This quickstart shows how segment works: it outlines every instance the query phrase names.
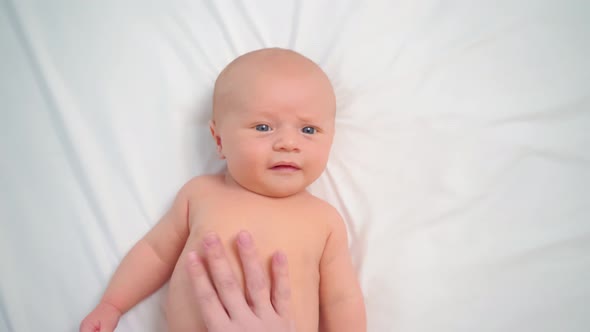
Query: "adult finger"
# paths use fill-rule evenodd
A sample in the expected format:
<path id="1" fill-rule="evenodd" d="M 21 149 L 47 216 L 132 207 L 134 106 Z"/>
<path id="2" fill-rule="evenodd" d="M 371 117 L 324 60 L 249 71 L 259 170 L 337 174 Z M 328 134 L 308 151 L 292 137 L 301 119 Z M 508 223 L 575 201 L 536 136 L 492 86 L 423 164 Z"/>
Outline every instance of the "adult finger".
<path id="1" fill-rule="evenodd" d="M 238 235 L 237 245 L 245 279 L 246 289 L 255 314 L 260 317 L 264 312 L 268 312 L 273 308 L 269 300 L 270 298 L 269 281 L 259 259 L 255 245 L 250 234 L 245 231 L 241 231 Z"/>
<path id="2" fill-rule="evenodd" d="M 228 311 L 230 318 L 234 318 L 244 313 L 251 311 L 246 302 L 241 287 L 236 279 L 225 255 L 224 249 L 218 237 L 215 233 L 208 233 L 203 240 L 205 255 L 210 273 L 219 297 L 224 306 Z"/>
<path id="3" fill-rule="evenodd" d="M 220 301 L 216 292 L 210 280 L 206 270 L 198 255 L 195 251 L 192 251 L 187 254 L 187 262 L 186 266 L 191 282 L 192 286 L 201 314 L 204 323 L 208 329 L 213 329 L 218 328 L 229 323 L 229 318 L 223 306 Z"/>
<path id="4" fill-rule="evenodd" d="M 285 254 L 279 251 L 274 254 L 272 260 L 272 294 L 271 299 L 275 310 L 282 318 L 290 318 L 291 314 L 290 310 L 291 290 L 289 278 L 287 258 Z"/>

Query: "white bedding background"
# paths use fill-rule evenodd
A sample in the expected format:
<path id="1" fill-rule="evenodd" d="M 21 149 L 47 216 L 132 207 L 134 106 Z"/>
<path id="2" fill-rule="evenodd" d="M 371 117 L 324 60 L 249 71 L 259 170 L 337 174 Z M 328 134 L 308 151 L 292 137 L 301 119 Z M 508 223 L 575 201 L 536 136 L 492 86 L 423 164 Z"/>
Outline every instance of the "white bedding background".
<path id="1" fill-rule="evenodd" d="M 115 268 L 129 248 L 158 220 L 181 185 L 194 175 L 220 170 L 206 125 L 209 116 L 212 85 L 219 71 L 236 56 L 256 48 L 276 46 L 295 49 L 319 63 L 331 77 L 338 96 L 337 133 L 328 170 L 310 189 L 336 206 L 346 219 L 350 233 L 350 246 L 366 298 L 369 332 L 546 331 L 590 331 L 590 6 L 587 0 L 457 1 L 403 0 L 381 1 L 248 0 L 152 1 L 0 0 L 0 331 L 76 331 L 81 318 L 95 305 Z M 161 291 L 124 316 L 117 331 L 162 331 Z"/>

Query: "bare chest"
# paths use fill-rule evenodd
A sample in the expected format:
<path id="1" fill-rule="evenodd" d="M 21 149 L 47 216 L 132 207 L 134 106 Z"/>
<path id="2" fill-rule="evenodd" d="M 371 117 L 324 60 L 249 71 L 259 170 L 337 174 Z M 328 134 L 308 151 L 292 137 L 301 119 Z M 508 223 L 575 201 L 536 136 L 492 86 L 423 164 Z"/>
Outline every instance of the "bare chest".
<path id="1" fill-rule="evenodd" d="M 252 234 L 257 248 L 258 255 L 262 260 L 263 266 L 270 281 L 270 260 L 275 250 L 281 250 L 287 255 L 292 293 L 292 304 L 298 327 L 300 331 L 316 331 L 319 311 L 319 265 L 329 231 L 326 221 L 319 217 L 318 204 L 307 204 L 305 200 L 273 199 L 241 193 L 217 191 L 210 188 L 206 194 L 201 194 L 189 202 L 189 224 L 190 232 L 186 245 L 179 262 L 185 261 L 185 255 L 190 249 L 200 251 L 201 240 L 208 232 L 216 232 L 224 245 L 230 265 L 243 289 L 244 283 L 234 238 L 240 230 L 247 230 Z M 196 311 L 194 300 L 185 294 L 190 294 L 190 282 L 180 263 L 171 279 L 167 310 L 169 321 L 194 327 L 190 330 L 199 330 L 195 327 L 201 326 L 200 318 L 194 315 Z"/>
<path id="2" fill-rule="evenodd" d="M 224 195 L 220 194 L 205 197 L 190 203 L 189 219 L 190 227 L 189 243 L 199 243 L 203 236 L 210 232 L 216 232 L 220 237 L 226 248 L 230 250 L 230 257 L 237 266 L 237 253 L 235 245 L 235 237 L 239 231 L 246 230 L 251 233 L 255 241 L 259 254 L 264 260 L 269 262 L 275 250 L 283 250 L 287 255 L 295 282 L 300 272 L 301 278 L 308 277 L 312 270 L 317 271 L 328 233 L 325 222 L 319 219 L 314 211 L 313 204 L 307 204 L 303 201 L 284 199 L 275 199 L 245 194 L 228 194 Z"/>

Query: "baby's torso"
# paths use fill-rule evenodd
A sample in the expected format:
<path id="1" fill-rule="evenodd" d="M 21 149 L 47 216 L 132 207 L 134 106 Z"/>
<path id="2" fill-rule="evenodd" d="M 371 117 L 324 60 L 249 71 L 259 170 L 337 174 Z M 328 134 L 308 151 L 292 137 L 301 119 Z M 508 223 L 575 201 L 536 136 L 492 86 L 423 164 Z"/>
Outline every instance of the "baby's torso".
<path id="1" fill-rule="evenodd" d="M 298 332 L 316 331 L 319 314 L 319 264 L 329 231 L 328 224 L 321 216 L 325 203 L 307 193 L 293 197 L 277 199 L 254 194 L 243 189 L 229 188 L 224 185 L 222 176 L 208 176 L 200 179 L 200 184 L 189 202 L 189 223 L 190 233 L 183 251 L 179 259 L 170 281 L 166 312 L 170 332 L 197 331 L 204 331 L 194 298 L 191 294 L 191 284 L 185 271 L 186 253 L 191 250 L 201 251 L 202 238 L 209 232 L 216 232 L 220 237 L 235 275 L 243 288 L 244 284 L 234 239 L 240 230 L 248 230 L 252 235 L 264 267 L 270 280 L 270 260 L 274 252 L 280 248 L 288 257 L 292 299 L 292 308 L 295 315 Z"/>

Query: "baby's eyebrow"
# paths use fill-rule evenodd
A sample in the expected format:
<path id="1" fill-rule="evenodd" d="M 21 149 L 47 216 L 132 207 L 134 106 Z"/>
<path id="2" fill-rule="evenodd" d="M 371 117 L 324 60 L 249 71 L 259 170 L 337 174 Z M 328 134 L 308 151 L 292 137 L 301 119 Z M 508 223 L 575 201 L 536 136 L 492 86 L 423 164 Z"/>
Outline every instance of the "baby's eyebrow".
<path id="1" fill-rule="evenodd" d="M 265 108 L 254 108 L 249 111 L 251 116 L 262 117 L 272 118 L 276 117 L 276 114 L 273 112 Z"/>
<path id="2" fill-rule="evenodd" d="M 313 123 L 317 123 L 320 122 L 319 119 L 308 116 L 297 116 L 297 120 L 298 120 L 304 123 L 309 123 L 309 124 Z"/>

